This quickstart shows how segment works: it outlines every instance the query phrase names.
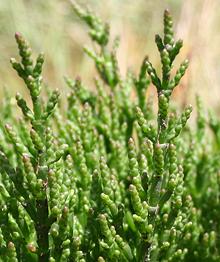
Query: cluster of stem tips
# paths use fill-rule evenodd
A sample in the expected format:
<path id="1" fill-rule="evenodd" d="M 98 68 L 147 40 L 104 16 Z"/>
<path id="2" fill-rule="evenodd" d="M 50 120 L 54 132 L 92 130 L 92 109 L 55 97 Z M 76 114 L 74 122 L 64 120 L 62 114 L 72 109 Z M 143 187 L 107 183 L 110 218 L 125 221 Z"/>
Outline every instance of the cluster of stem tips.
<path id="1" fill-rule="evenodd" d="M 65 81 L 70 91 L 66 99 L 67 105 L 64 111 L 59 102 L 59 91 L 47 89 L 46 98 L 41 92 L 45 87 L 42 75 L 44 55 L 40 53 L 35 61 L 29 44 L 19 32 L 15 34 L 21 60 L 11 59 L 12 66 L 23 81 L 29 93 L 30 100 L 26 101 L 18 92 L 16 96 L 17 105 L 21 112 L 13 114 L 14 109 L 9 98 L 5 97 L 0 116 L 0 261 L 9 262 L 27 261 L 54 262 L 70 261 L 83 262 L 95 261 L 99 262 L 132 261 L 140 262 L 209 261 L 220 261 L 220 245 L 218 239 L 220 232 L 220 122 L 213 113 L 206 114 L 201 99 L 197 96 L 196 105 L 197 110 L 196 125 L 187 124 L 193 108 L 188 105 L 181 114 L 170 105 L 172 93 L 184 75 L 189 63 L 186 58 L 177 69 L 173 70 L 175 59 L 183 45 L 182 40 L 174 41 L 172 17 L 167 9 L 164 13 L 164 37 L 156 35 L 155 40 L 161 59 L 161 77 L 158 71 L 145 56 L 138 75 L 129 71 L 125 77 L 121 76 L 117 58 L 118 36 L 110 46 L 110 26 L 88 10 L 84 10 L 72 0 L 74 12 L 89 26 L 89 35 L 94 43 L 95 50 L 85 47 L 85 53 L 94 60 L 98 76 L 93 80 L 97 90 L 87 88 L 78 76 L 75 80 L 65 76 Z M 156 114 L 146 93 L 150 84 L 156 88 L 158 109 Z M 19 113 L 22 118 L 15 118 Z"/>

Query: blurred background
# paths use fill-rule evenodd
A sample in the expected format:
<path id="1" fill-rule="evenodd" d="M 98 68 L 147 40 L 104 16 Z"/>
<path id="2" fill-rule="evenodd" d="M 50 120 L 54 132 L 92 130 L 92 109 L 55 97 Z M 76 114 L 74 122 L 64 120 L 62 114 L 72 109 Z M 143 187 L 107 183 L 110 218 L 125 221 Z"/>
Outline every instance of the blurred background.
<path id="1" fill-rule="evenodd" d="M 148 55 L 153 64 L 159 69 L 160 60 L 154 40 L 154 34 L 163 34 L 163 10 L 168 8 L 173 16 L 176 38 L 184 39 L 184 46 L 176 63 L 176 67 L 187 56 L 190 60 L 190 65 L 187 73 L 174 95 L 174 101 L 189 102 L 194 104 L 195 94 L 199 94 L 206 105 L 219 110 L 220 102 L 220 20 L 219 1 L 215 0 L 126 0 L 77 0 L 83 6 L 87 6 L 111 25 L 111 36 L 120 35 L 121 42 L 118 51 L 119 66 L 123 76 L 128 67 L 137 73 L 144 56 Z M 0 94 L 6 88 L 12 96 L 18 91 L 25 95 L 26 90 L 23 83 L 19 79 L 9 63 L 10 57 L 18 57 L 14 34 L 17 30 L 22 33 L 30 43 L 35 55 L 41 51 L 45 53 L 46 58 L 43 75 L 46 82 L 51 88 L 59 88 L 63 93 L 68 92 L 62 76 L 69 76 L 73 78 L 80 75 L 88 86 L 93 86 L 93 79 L 96 74 L 93 63 L 83 51 L 83 46 L 93 46 L 87 34 L 88 28 L 76 17 L 68 0 L 0 0 Z"/>

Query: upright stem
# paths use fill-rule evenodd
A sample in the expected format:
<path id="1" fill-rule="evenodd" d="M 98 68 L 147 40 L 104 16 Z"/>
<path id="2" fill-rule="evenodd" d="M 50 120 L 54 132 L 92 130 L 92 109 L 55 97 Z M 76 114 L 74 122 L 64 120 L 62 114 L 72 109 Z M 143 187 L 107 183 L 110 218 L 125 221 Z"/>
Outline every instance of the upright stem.
<path id="1" fill-rule="evenodd" d="M 35 226 L 36 228 L 37 236 L 37 240 L 39 251 L 39 262 L 48 262 L 49 258 L 49 242 L 48 235 L 49 231 L 48 214 L 48 203 L 46 197 L 45 199 L 36 201 L 37 213 L 37 221 Z"/>

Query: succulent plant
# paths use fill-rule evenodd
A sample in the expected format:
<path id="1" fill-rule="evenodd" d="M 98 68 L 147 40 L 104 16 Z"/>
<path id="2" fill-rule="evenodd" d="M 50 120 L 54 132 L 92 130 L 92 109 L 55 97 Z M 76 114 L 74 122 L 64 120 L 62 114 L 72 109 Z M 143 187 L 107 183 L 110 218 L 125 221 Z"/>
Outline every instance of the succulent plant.
<path id="1" fill-rule="evenodd" d="M 0 261 L 57 261 L 96 261 L 101 262 L 110 261 L 220 261 L 220 248 L 218 238 L 220 231 L 219 221 L 220 213 L 219 205 L 220 197 L 220 122 L 213 113 L 206 114 L 201 99 L 197 97 L 197 114 L 196 125 L 186 125 L 193 108 L 189 106 L 180 114 L 170 106 L 171 95 L 185 73 L 188 66 L 188 60 L 184 60 L 173 75 L 172 71 L 174 62 L 183 44 L 181 40 L 175 41 L 171 15 L 167 9 L 164 13 L 164 37 L 156 35 L 155 40 L 161 58 L 162 72 L 161 76 L 145 56 L 138 76 L 129 71 L 125 78 L 120 75 L 117 59 L 118 38 L 110 45 L 110 27 L 90 11 L 86 11 L 72 1 L 75 12 L 90 27 L 89 35 L 96 46 L 95 50 L 84 48 L 85 52 L 94 60 L 99 76 L 94 79 L 96 90 L 88 89 L 79 77 L 74 80 L 68 77 L 64 78 L 71 91 L 66 100 L 67 106 L 62 107 L 59 102 L 59 91 L 46 90 L 48 95 L 47 102 L 41 91 L 45 87 L 42 76 L 44 56 L 40 53 L 35 62 L 28 43 L 20 33 L 15 34 L 21 61 L 11 58 L 11 63 L 29 91 L 31 101 L 27 101 L 18 93 L 15 98 L 22 113 L 22 118 L 18 120 L 12 112 L 13 108 L 6 96 L 1 112 L 0 129 Z M 151 102 L 146 95 L 150 83 L 156 87 L 158 111 L 155 113 Z"/>

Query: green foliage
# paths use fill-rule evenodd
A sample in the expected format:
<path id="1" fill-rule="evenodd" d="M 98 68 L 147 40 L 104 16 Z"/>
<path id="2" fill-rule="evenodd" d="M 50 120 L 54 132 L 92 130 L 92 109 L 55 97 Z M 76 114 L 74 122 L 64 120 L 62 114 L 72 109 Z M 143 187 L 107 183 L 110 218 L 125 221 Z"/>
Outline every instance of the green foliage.
<path id="1" fill-rule="evenodd" d="M 70 89 L 66 109 L 62 110 L 57 105 L 59 101 L 59 91 L 51 91 L 46 103 L 41 94 L 43 57 L 41 53 L 34 64 L 29 45 L 19 32 L 15 35 L 18 46 L 21 62 L 11 59 L 12 66 L 23 80 L 30 93 L 32 106 L 19 93 L 15 96 L 24 117 L 19 121 L 13 116 L 8 98 L 2 109 L 0 131 L 0 208 L 0 261 L 110 261 L 220 261 L 220 249 L 218 241 L 219 228 L 220 153 L 220 123 L 211 112 L 207 119 L 201 100 L 197 98 L 197 115 L 196 127 L 185 127 L 192 111 L 192 106 L 187 106 L 179 117 L 170 107 L 171 94 L 185 73 L 188 63 L 186 59 L 173 76 L 171 71 L 174 61 L 182 46 L 182 40 L 175 42 L 171 16 L 167 10 L 164 13 L 164 38 L 157 35 L 155 39 L 161 58 L 162 74 L 161 78 L 147 57 L 143 60 L 138 77 L 129 71 L 125 78 L 121 77 L 117 63 L 116 51 L 119 39 L 114 40 L 113 48 L 109 47 L 109 27 L 91 12 L 83 10 L 73 2 L 77 15 L 88 24 L 90 37 L 97 44 L 95 51 L 85 48 L 86 53 L 94 60 L 100 79 L 95 79 L 96 91 L 89 91 L 78 77 L 74 80 L 66 77 L 66 82 Z M 158 100 L 158 112 L 154 114 L 151 103 L 145 96 L 150 83 L 156 87 Z"/>

